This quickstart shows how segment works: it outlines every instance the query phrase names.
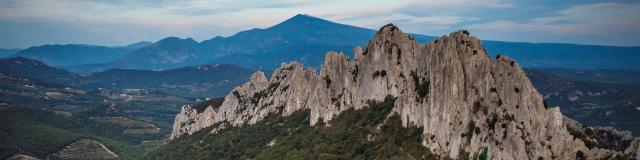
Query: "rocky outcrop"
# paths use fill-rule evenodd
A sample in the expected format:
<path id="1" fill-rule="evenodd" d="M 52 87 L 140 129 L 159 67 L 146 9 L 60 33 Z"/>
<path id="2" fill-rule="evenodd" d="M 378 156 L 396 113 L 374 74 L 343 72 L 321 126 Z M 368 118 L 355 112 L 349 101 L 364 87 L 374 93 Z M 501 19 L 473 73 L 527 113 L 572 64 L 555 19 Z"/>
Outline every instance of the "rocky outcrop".
<path id="1" fill-rule="evenodd" d="M 306 69 L 296 62 L 281 66 L 268 80 L 262 72 L 255 73 L 249 82 L 236 88 L 228 95 L 220 106 L 212 106 L 200 112 L 187 105 L 176 118 L 172 138 L 193 133 L 211 126 L 213 131 L 226 126 L 238 126 L 254 124 L 271 114 L 289 115 L 298 110 L 307 109 L 311 111 L 311 126 L 321 121 L 328 122 L 343 111 L 353 108 L 358 109 L 366 106 L 368 100 L 382 100 L 388 95 L 397 97 L 392 114 L 400 114 L 404 126 L 415 126 L 424 128 L 423 145 L 434 153 L 455 158 L 462 156 L 476 156 L 486 147 L 492 159 L 568 159 L 585 158 L 589 159 L 608 157 L 625 152 L 605 148 L 587 147 L 583 141 L 573 136 L 567 128 L 564 117 L 558 108 L 546 108 L 540 95 L 533 87 L 518 64 L 511 59 L 501 56 L 492 60 L 482 46 L 480 40 L 465 31 L 457 31 L 424 44 L 418 44 L 413 37 L 400 31 L 397 27 L 390 24 L 381 28 L 365 48 L 354 48 L 355 57 L 351 60 L 343 53 L 328 52 L 319 74 L 312 69 Z"/>

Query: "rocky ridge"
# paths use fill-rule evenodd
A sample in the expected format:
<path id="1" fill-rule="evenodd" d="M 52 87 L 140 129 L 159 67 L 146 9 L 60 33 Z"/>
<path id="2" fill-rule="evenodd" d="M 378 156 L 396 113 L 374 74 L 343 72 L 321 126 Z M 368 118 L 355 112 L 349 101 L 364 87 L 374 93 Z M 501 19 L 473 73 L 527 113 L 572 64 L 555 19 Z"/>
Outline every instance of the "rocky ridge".
<path id="1" fill-rule="evenodd" d="M 543 103 L 543 99 L 533 87 L 519 65 L 510 58 L 499 56 L 493 61 L 478 38 L 469 35 L 468 31 L 457 31 L 424 44 L 418 44 L 413 37 L 401 31 L 392 24 L 382 27 L 364 49 L 354 48 L 355 57 L 351 60 L 343 53 L 329 52 L 319 73 L 296 62 L 281 66 L 268 80 L 262 71 L 254 73 L 248 82 L 234 89 L 219 106 L 211 106 L 204 109 L 195 109 L 188 105 L 183 107 L 181 113 L 177 115 L 171 138 L 177 138 L 212 126 L 212 132 L 228 126 L 238 126 L 255 124 L 271 114 L 279 114 L 287 116 L 298 110 L 307 109 L 311 111 L 310 125 L 314 125 L 319 122 L 328 122 L 342 112 L 351 108 L 358 109 L 366 106 L 369 100 L 381 101 L 389 95 L 397 98 L 392 113 L 400 115 L 404 126 L 415 126 L 424 128 L 422 144 L 432 152 L 453 158 L 470 155 L 478 155 L 483 148 L 488 148 L 489 155 L 495 159 L 571 159 L 582 158 L 593 159 L 624 155 L 629 157 L 638 155 L 638 139 L 630 140 L 628 145 L 615 148 L 607 148 L 585 145 L 585 141 L 575 136 L 576 132 L 569 132 L 566 121 L 558 108 L 547 108 Z"/>

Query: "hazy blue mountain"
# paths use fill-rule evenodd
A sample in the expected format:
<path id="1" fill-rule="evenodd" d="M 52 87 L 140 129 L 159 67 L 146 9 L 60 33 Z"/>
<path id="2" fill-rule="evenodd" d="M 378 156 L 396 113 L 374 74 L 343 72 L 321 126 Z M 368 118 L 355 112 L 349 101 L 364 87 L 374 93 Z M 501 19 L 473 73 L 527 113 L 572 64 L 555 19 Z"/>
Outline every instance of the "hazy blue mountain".
<path id="1" fill-rule="evenodd" d="M 520 64 L 526 68 L 562 68 L 585 69 L 627 70 L 640 71 L 640 47 L 628 47 L 610 46 L 588 45 L 567 44 L 555 43 L 535 43 L 513 42 L 489 41 L 483 41 L 483 44 L 489 53 L 493 55 L 502 54 L 517 60 Z"/>
<path id="2" fill-rule="evenodd" d="M 125 89 L 142 89 L 150 91 L 159 91 L 173 95 L 177 95 L 185 97 L 216 97 L 225 95 L 236 86 L 242 83 L 248 79 L 253 71 L 233 65 L 225 64 L 214 64 L 193 66 L 160 71 L 125 69 L 110 69 L 105 71 L 82 75 L 51 67 L 39 61 L 20 57 L 0 59 L 0 75 L 4 75 L 8 77 L 17 77 L 34 81 L 45 84 L 57 86 L 69 86 L 90 89 L 96 89 L 101 88 L 119 91 Z"/>
<path id="3" fill-rule="evenodd" d="M 184 39 L 173 37 L 166 38 L 153 44 L 130 53 L 112 62 L 103 64 L 89 64 L 64 68 L 76 72 L 94 72 L 114 68 L 145 69 L 160 70 L 204 64 L 217 63 L 233 64 L 247 68 L 269 70 L 276 68 L 282 63 L 296 60 L 310 66 L 318 66 L 322 61 L 326 52 L 331 51 L 343 51 L 350 55 L 355 46 L 363 46 L 377 31 L 369 29 L 336 23 L 307 15 L 299 14 L 283 22 L 268 28 L 243 31 L 228 37 L 216 37 L 199 43 L 190 38 Z M 432 39 L 434 37 L 415 35 L 416 39 L 424 41 Z"/>
<path id="4" fill-rule="evenodd" d="M 299 14 L 289 19 L 274 26 L 264 29 L 253 29 L 240 32 L 227 38 L 217 37 L 202 42 L 203 47 L 209 52 L 223 54 L 247 54 L 252 55 L 263 54 L 267 54 L 274 51 L 292 47 L 314 45 L 327 46 L 326 50 L 340 49 L 338 48 L 330 48 L 333 46 L 345 46 L 364 45 L 367 41 L 373 37 L 374 30 L 341 24 L 306 15 Z"/>
<path id="5" fill-rule="evenodd" d="M 206 59 L 211 59 L 211 54 L 205 55 L 201 50 L 198 42 L 190 38 L 182 39 L 175 37 L 168 37 L 148 46 L 134 51 L 114 61 L 109 64 L 110 68 L 148 69 L 157 70 L 167 69 L 190 66 L 198 64 L 202 64 L 208 60 Z"/>
<path id="6" fill-rule="evenodd" d="M 218 63 L 234 64 L 246 68 L 266 70 L 271 70 L 286 62 L 298 61 L 308 66 L 320 66 L 326 52 L 331 51 L 342 51 L 351 56 L 353 47 L 365 45 L 376 31 L 369 29 L 337 23 L 306 15 L 299 14 L 283 22 L 268 28 L 243 31 L 228 37 L 222 37 L 218 36 L 200 43 L 190 38 L 184 39 L 173 37 L 166 38 L 155 43 L 147 42 L 142 42 L 120 47 L 109 47 L 85 45 L 48 45 L 33 47 L 21 51 L 15 55 L 40 60 L 47 64 L 63 68 L 71 71 L 84 73 L 101 71 L 114 68 L 162 70 L 203 64 Z M 521 65 L 527 68 L 560 68 L 626 70 L 640 71 L 640 64 L 636 60 L 640 59 L 640 47 L 626 47 L 550 43 L 534 43 L 491 41 L 483 41 L 484 45 L 491 55 L 504 54 L 519 61 Z M 425 43 L 435 37 L 413 34 L 417 41 Z"/>
<path id="7" fill-rule="evenodd" d="M 20 51 L 12 56 L 19 56 L 37 60 L 52 66 L 70 66 L 88 64 L 110 62 L 119 58 L 145 44 L 144 42 L 120 47 L 107 47 L 103 46 L 79 44 L 53 45 L 46 45 L 31 47 Z"/>
<path id="8" fill-rule="evenodd" d="M 268 28 L 243 31 L 228 37 L 216 37 L 199 43 L 190 38 L 184 39 L 170 37 L 132 52 L 109 63 L 98 63 L 64 67 L 75 72 L 95 72 L 113 68 L 147 69 L 162 70 L 204 64 L 218 63 L 233 64 L 246 68 L 265 70 L 271 70 L 286 62 L 298 61 L 308 66 L 316 67 L 320 65 L 327 51 L 343 51 L 348 55 L 352 55 L 352 49 L 357 46 L 364 46 L 375 33 L 375 30 L 337 23 L 311 16 L 299 14 L 285 21 Z M 636 60 L 640 59 L 640 47 L 628 47 L 546 43 L 502 42 L 504 41 L 483 41 L 484 45 L 491 55 L 503 54 L 515 59 L 526 68 L 563 68 L 586 69 L 627 70 L 640 71 L 640 64 Z M 417 41 L 424 43 L 435 38 L 430 36 L 413 34 Z"/>
<path id="9" fill-rule="evenodd" d="M 121 48 L 132 49 L 136 50 L 134 49 L 139 49 L 150 45 L 154 43 L 153 42 L 147 41 L 142 41 L 134 43 L 124 46 L 116 46 L 116 48 Z"/>
<path id="10" fill-rule="evenodd" d="M 243 31 L 228 37 L 216 37 L 199 43 L 190 38 L 182 39 L 173 37 L 167 38 L 147 47 L 135 51 L 111 63 L 106 67 L 101 66 L 100 68 L 124 68 L 147 69 L 167 69 L 209 63 L 226 63 L 239 65 L 244 67 L 273 69 L 281 63 L 296 60 L 312 65 L 321 62 L 325 52 L 332 50 L 339 50 L 350 52 L 355 45 L 364 45 L 373 35 L 376 31 L 368 29 L 335 23 L 306 15 L 297 15 L 279 24 L 265 29 L 254 29 Z M 349 35 L 347 36 L 334 36 L 336 35 Z"/>
<path id="11" fill-rule="evenodd" d="M 213 61 L 219 63 L 233 63 L 244 67 L 269 70 L 280 65 L 281 63 L 296 60 L 308 66 L 318 66 L 322 62 L 324 53 L 328 51 L 343 51 L 350 55 L 353 47 L 364 45 L 375 32 L 374 30 L 341 24 L 306 15 L 298 15 L 272 27 L 264 29 L 254 29 L 242 32 L 227 38 L 217 37 L 202 43 L 215 53 L 224 53 L 223 56 Z M 483 41 L 483 44 L 491 55 L 503 54 L 515 59 L 523 66 L 527 68 L 563 68 L 586 69 L 629 70 L 640 71 L 640 63 L 636 61 L 640 58 L 640 47 L 629 47 L 547 43 L 504 42 L 500 41 Z M 413 34 L 417 41 L 424 43 L 435 37 Z"/>
<path id="12" fill-rule="evenodd" d="M 38 81 L 45 82 L 60 84 L 64 84 L 69 83 L 78 78 L 77 74 L 71 73 L 61 69 L 51 67 L 39 61 L 22 57 L 15 57 L 13 58 L 4 58 L 0 59 L 0 73 L 8 76 L 15 77 L 20 77 Z"/>
<path id="13" fill-rule="evenodd" d="M 127 46 L 119 47 L 122 48 L 134 49 L 127 54 L 105 63 L 94 63 L 62 67 L 66 70 L 78 73 L 90 73 L 103 71 L 114 68 L 151 70 L 159 70 L 198 65 L 193 61 L 206 61 L 200 55 L 198 42 L 190 38 L 186 39 L 182 39 L 175 37 L 169 37 L 154 43 L 145 41 L 132 44 Z"/>
<path id="14" fill-rule="evenodd" d="M 20 51 L 20 49 L 10 49 L 0 48 L 0 58 L 2 58 L 7 57 L 16 53 Z"/>
<path id="15" fill-rule="evenodd" d="M 264 29 L 256 29 L 240 32 L 228 38 L 216 37 L 210 40 L 201 42 L 209 52 L 220 53 L 227 55 L 212 61 L 216 63 L 233 63 L 244 67 L 268 70 L 276 68 L 282 63 L 293 61 L 298 61 L 308 66 L 319 66 L 323 61 L 325 53 L 329 51 L 341 51 L 351 56 L 353 47 L 364 46 L 372 38 L 376 31 L 370 29 L 337 23 L 311 16 L 299 14 L 283 22 L 271 27 Z M 413 34 L 418 41 L 425 41 L 433 39 L 435 37 Z"/>

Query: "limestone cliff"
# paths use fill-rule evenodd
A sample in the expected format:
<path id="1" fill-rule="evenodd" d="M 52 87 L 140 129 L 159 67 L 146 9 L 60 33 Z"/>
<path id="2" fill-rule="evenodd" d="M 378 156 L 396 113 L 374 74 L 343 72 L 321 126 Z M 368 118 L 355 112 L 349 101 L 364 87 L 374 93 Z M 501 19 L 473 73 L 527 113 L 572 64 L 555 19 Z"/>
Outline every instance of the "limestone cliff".
<path id="1" fill-rule="evenodd" d="M 423 145 L 436 154 L 452 157 L 459 157 L 462 152 L 476 155 L 486 147 L 493 159 L 565 159 L 610 157 L 618 154 L 637 152 L 637 140 L 620 150 L 585 145 L 585 141 L 574 137 L 567 128 L 564 117 L 557 108 L 548 108 L 544 106 L 542 97 L 533 87 L 518 64 L 507 57 L 501 56 L 491 60 L 478 38 L 471 36 L 465 31 L 457 31 L 424 44 L 418 44 L 413 37 L 400 31 L 396 26 L 390 24 L 382 27 L 364 49 L 358 48 L 354 49 L 355 57 L 351 60 L 343 53 L 328 52 L 319 74 L 313 69 L 303 68 L 301 64 L 294 62 L 283 66 L 274 72 L 269 80 L 262 72 L 255 73 L 247 83 L 234 89 L 219 106 L 212 106 L 200 111 L 190 106 L 184 106 L 176 119 L 171 137 L 176 138 L 214 125 L 212 133 L 225 126 L 238 126 L 254 124 L 271 114 L 280 114 L 286 116 L 301 109 L 310 109 L 311 113 L 310 125 L 315 125 L 318 121 L 328 122 L 343 111 L 352 108 L 359 109 L 366 106 L 368 100 L 382 100 L 388 95 L 398 97 L 392 112 L 401 116 L 405 127 L 410 125 L 424 128 Z"/>

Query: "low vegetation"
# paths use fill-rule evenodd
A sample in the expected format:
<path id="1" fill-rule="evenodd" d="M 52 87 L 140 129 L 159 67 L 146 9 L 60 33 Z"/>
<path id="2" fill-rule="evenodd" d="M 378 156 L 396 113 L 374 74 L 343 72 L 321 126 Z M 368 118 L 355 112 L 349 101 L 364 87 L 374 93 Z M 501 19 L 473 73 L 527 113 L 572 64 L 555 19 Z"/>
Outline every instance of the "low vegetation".
<path id="1" fill-rule="evenodd" d="M 411 76 L 413 81 L 416 88 L 413 90 L 416 91 L 418 93 L 418 97 L 417 100 L 419 100 L 422 102 L 424 99 L 429 93 L 430 81 L 425 79 L 423 76 L 422 81 L 422 83 L 416 71 L 411 71 L 410 76 Z"/>
<path id="2" fill-rule="evenodd" d="M 124 159 L 131 159 L 142 158 L 146 152 L 143 148 L 138 146 L 142 141 L 159 139 L 169 132 L 164 130 L 159 133 L 127 134 L 123 134 L 128 126 L 122 126 L 119 124 L 105 123 L 90 117 L 105 115 L 122 115 L 119 113 L 106 113 L 106 106 L 99 106 L 84 112 L 69 114 L 65 114 L 58 111 L 54 111 L 24 107 L 0 107 L 0 134 L 0 159 L 9 157 L 18 153 L 26 153 L 36 157 L 43 158 L 62 149 L 66 146 L 80 139 L 92 139 L 100 142 Z"/>
<path id="3" fill-rule="evenodd" d="M 309 110 L 299 111 L 288 117 L 282 117 L 273 115 L 261 122 L 251 126 L 224 128 L 216 134 L 209 133 L 211 128 L 197 132 L 190 136 L 182 137 L 173 141 L 150 154 L 146 159 L 430 159 L 439 158 L 427 152 L 426 148 L 421 145 L 422 137 L 422 129 L 414 127 L 402 127 L 401 118 L 397 115 L 388 116 L 394 103 L 395 98 L 389 96 L 382 102 L 369 101 L 369 106 L 359 110 L 349 110 L 330 121 L 331 126 L 320 123 L 314 126 L 309 126 Z"/>

